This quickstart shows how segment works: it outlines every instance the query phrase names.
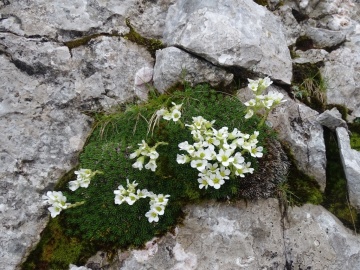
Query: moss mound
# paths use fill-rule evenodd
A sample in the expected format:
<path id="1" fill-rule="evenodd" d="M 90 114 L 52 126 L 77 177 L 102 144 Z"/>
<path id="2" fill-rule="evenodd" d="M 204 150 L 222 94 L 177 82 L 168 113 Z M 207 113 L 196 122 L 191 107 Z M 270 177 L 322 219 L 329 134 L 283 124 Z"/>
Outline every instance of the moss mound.
<path id="1" fill-rule="evenodd" d="M 69 192 L 65 184 L 61 189 L 71 202 L 86 200 L 85 204 L 79 207 L 68 209 L 60 217 L 68 236 L 74 236 L 90 242 L 98 247 L 105 248 L 113 247 L 124 248 L 131 246 L 140 246 L 154 236 L 165 233 L 177 223 L 182 214 L 181 207 L 184 203 L 197 201 L 204 198 L 221 199 L 237 196 L 240 179 L 233 179 L 228 181 L 218 190 L 211 188 L 207 190 L 200 190 L 198 186 L 197 177 L 198 172 L 187 164 L 181 165 L 177 164 L 176 157 L 179 152 L 178 143 L 185 141 L 192 142 L 192 137 L 188 129 L 182 125 L 172 122 L 161 120 L 158 127 L 146 138 L 148 127 L 148 122 L 154 112 L 163 106 L 170 107 L 172 102 L 183 103 L 182 118 L 183 123 L 191 123 L 192 117 L 200 115 L 209 120 L 216 120 L 215 127 L 220 128 L 226 126 L 231 130 L 235 127 L 245 133 L 253 133 L 256 129 L 258 122 L 256 118 L 244 121 L 245 108 L 236 98 L 218 93 L 205 86 L 199 86 L 194 89 L 188 89 L 184 91 L 158 97 L 152 100 L 146 105 L 129 107 L 125 112 L 102 117 L 99 124 L 93 133 L 80 157 L 81 167 L 104 172 L 104 174 L 96 175 L 88 189 L 79 189 L 74 192 Z M 113 192 L 120 184 L 126 187 L 126 179 L 139 183 L 137 188 L 150 190 L 157 194 L 171 194 L 170 200 L 164 214 L 156 224 L 149 223 L 145 215 L 149 208 L 149 199 L 141 199 L 131 206 L 124 204 L 115 206 Z M 129 155 L 136 150 L 138 145 L 144 138 L 150 146 L 160 141 L 170 143 L 165 146 L 160 146 L 156 149 L 160 155 L 157 161 L 158 167 L 155 173 L 144 169 L 140 171 L 132 168 L 133 160 L 129 159 Z M 262 129 L 258 138 L 261 146 L 265 144 L 264 138 L 274 135 L 267 128 Z M 257 160 L 251 157 L 247 157 L 256 168 Z"/>
<path id="2" fill-rule="evenodd" d="M 197 180 L 199 173 L 188 164 L 178 164 L 175 157 L 182 152 L 178 148 L 178 144 L 185 141 L 193 142 L 192 135 L 185 125 L 162 119 L 152 132 L 148 133 L 149 120 L 156 111 L 163 107 L 171 107 L 173 101 L 177 104 L 183 103 L 181 123 L 192 123 L 192 117 L 201 116 L 210 121 L 216 120 L 214 127 L 218 129 L 226 125 L 231 130 L 238 128 L 241 132 L 251 134 L 256 130 L 260 132 L 258 145 L 271 148 L 267 142 L 274 144 L 275 133 L 265 126 L 258 130 L 259 119 L 255 116 L 245 121 L 244 117 L 246 108 L 237 98 L 211 89 L 205 85 L 199 85 L 193 89 L 189 88 L 153 98 L 145 105 L 130 105 L 113 114 L 97 116 L 97 124 L 81 154 L 79 168 L 103 171 L 103 174 L 96 174 L 87 189 L 80 188 L 73 192 L 68 189 L 68 182 L 76 178 L 72 170 L 56 185 L 56 190 L 62 191 L 70 203 L 85 201 L 83 205 L 65 210 L 58 216 L 51 220 L 39 244 L 23 265 L 23 269 L 66 269 L 70 263 L 82 265 L 94 250 L 110 251 L 132 247 L 141 247 L 146 241 L 169 231 L 182 220 L 183 216 L 181 209 L 185 204 L 198 202 L 203 199 L 229 200 L 244 196 L 243 178 L 230 179 L 219 189 L 210 188 L 200 190 Z M 117 206 L 114 202 L 114 192 L 120 184 L 126 187 L 126 180 L 138 182 L 137 189 L 147 189 L 157 194 L 167 194 L 171 195 L 168 205 L 157 223 L 149 223 L 145 214 L 149 209 L 149 198 L 140 199 L 131 206 L 125 203 Z M 159 155 L 156 172 L 144 169 L 140 171 L 131 166 L 136 161 L 128 156 L 135 151 L 143 139 L 150 147 L 161 141 L 169 144 L 157 147 Z M 72 248 L 71 256 L 56 250 L 58 244 Z M 258 160 L 249 156 L 245 156 L 246 160 L 251 162 L 256 172 L 259 166 Z M 271 194 L 257 190 L 248 194 Z M 270 184 L 263 187 L 274 190 L 274 185 Z M 281 162 L 280 154 L 276 161 Z M 258 179 L 267 179 L 263 176 Z"/>

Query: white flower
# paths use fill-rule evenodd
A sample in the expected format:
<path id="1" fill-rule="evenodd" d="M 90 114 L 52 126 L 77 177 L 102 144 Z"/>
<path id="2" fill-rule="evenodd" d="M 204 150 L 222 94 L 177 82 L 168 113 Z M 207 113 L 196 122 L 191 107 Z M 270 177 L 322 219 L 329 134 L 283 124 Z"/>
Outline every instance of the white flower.
<path id="1" fill-rule="evenodd" d="M 139 157 L 135 163 L 133 164 L 132 165 L 133 168 L 138 168 L 136 169 L 142 170 L 143 168 L 144 160 L 144 156 L 140 156 L 142 157 Z"/>
<path id="2" fill-rule="evenodd" d="M 250 109 L 249 108 L 245 116 L 245 119 L 248 119 L 252 117 L 254 113 L 254 111 Z"/>
<path id="3" fill-rule="evenodd" d="M 217 129 L 212 128 L 213 132 L 213 134 L 217 139 L 221 141 L 225 140 L 228 136 L 228 128 L 226 127 L 224 127 L 219 130 L 215 130 Z"/>
<path id="4" fill-rule="evenodd" d="M 206 167 L 206 170 L 207 168 L 210 172 L 214 172 L 218 170 L 218 165 L 219 167 L 218 163 L 215 162 L 214 164 L 208 163 Z"/>
<path id="5" fill-rule="evenodd" d="M 221 166 L 220 169 L 219 173 L 222 178 L 225 179 L 229 179 L 229 176 L 231 172 L 229 169 L 223 166 Z"/>
<path id="6" fill-rule="evenodd" d="M 217 154 L 216 157 L 217 159 L 222 165 L 227 167 L 227 166 L 234 161 L 234 158 L 232 157 L 231 156 L 233 152 L 233 150 L 229 149 L 224 151 L 223 149 L 220 149 L 218 156 Z"/>
<path id="7" fill-rule="evenodd" d="M 87 188 L 88 187 L 90 183 L 90 179 L 84 179 L 84 180 L 80 182 L 80 187 Z"/>
<path id="8" fill-rule="evenodd" d="M 176 160 L 178 164 L 184 164 L 190 162 L 191 158 L 186 155 L 182 154 L 182 155 L 177 154 L 177 158 Z"/>
<path id="9" fill-rule="evenodd" d="M 61 191 L 57 192 L 58 191 L 48 191 L 47 194 L 42 196 L 44 203 L 51 204 L 51 206 L 47 209 L 50 211 L 51 215 L 53 218 L 57 216 L 62 210 L 67 209 L 67 208 L 72 205 L 70 203 L 66 203 L 67 198 L 63 195 Z"/>
<path id="10" fill-rule="evenodd" d="M 269 91 L 269 93 L 267 95 L 268 98 L 272 100 L 273 100 L 275 106 L 276 105 L 277 105 L 286 101 L 287 100 L 282 100 L 284 96 L 282 93 L 274 91 Z"/>
<path id="11" fill-rule="evenodd" d="M 149 169 L 154 172 L 155 172 L 155 171 L 157 167 L 156 160 L 154 159 L 150 159 L 150 161 L 145 165 L 145 169 Z"/>
<path id="12" fill-rule="evenodd" d="M 250 152 L 251 156 L 256 157 L 262 157 L 263 155 L 262 150 L 263 152 L 263 147 L 260 146 L 255 148 L 251 148 Z"/>
<path id="13" fill-rule="evenodd" d="M 224 180 L 219 173 L 214 173 L 216 174 L 211 174 L 210 177 L 209 181 L 209 185 L 214 187 L 215 189 L 219 189 L 225 182 Z"/>
<path id="14" fill-rule="evenodd" d="M 158 222 L 159 220 L 158 212 L 157 214 L 153 209 L 149 209 L 151 210 L 149 211 L 144 215 L 149 219 L 147 220 L 151 223 L 154 222 Z"/>
<path id="15" fill-rule="evenodd" d="M 152 210 L 158 214 L 158 215 L 162 215 L 164 214 L 165 206 L 166 205 L 160 204 L 154 204 L 152 205 L 151 206 L 151 210 Z"/>
<path id="16" fill-rule="evenodd" d="M 59 202 L 66 202 L 66 198 L 62 193 L 61 191 L 57 192 L 58 191 L 48 191 L 45 196 L 44 194 L 42 197 L 45 203 L 49 204 L 53 204 Z"/>
<path id="17" fill-rule="evenodd" d="M 209 185 L 208 180 L 206 178 L 202 177 L 198 179 L 199 184 L 199 188 L 201 189 L 203 188 L 207 189 Z"/>
<path id="18" fill-rule="evenodd" d="M 114 203 L 117 204 L 121 205 L 122 203 L 126 201 L 126 196 L 123 195 L 119 190 L 115 190 L 114 193 L 115 194 Z"/>
<path id="19" fill-rule="evenodd" d="M 174 122 L 178 121 L 179 120 L 181 116 L 181 112 L 177 109 L 174 109 L 171 113 L 171 117 Z"/>
<path id="20" fill-rule="evenodd" d="M 248 86 L 252 91 L 256 92 L 258 88 L 259 81 L 258 80 L 254 80 L 248 79 L 249 83 Z"/>
<path id="21" fill-rule="evenodd" d="M 138 189 L 137 192 L 137 197 L 140 198 L 145 198 L 149 196 L 150 194 L 148 190 L 147 189 L 143 189 L 143 190 Z"/>
<path id="22" fill-rule="evenodd" d="M 232 143 L 233 145 L 237 145 L 236 146 L 241 148 L 244 144 L 245 140 L 244 142 L 244 138 L 239 138 L 235 139 Z"/>
<path id="23" fill-rule="evenodd" d="M 270 110 L 273 104 L 274 100 L 270 99 L 265 99 L 263 102 L 263 107 L 264 107 L 269 110 Z"/>
<path id="24" fill-rule="evenodd" d="M 220 140 L 219 140 L 215 137 L 211 136 L 207 136 L 205 139 L 206 142 L 210 145 L 210 144 L 213 145 L 217 146 L 220 145 Z"/>
<path id="25" fill-rule="evenodd" d="M 69 188 L 72 192 L 73 191 L 77 190 L 80 186 L 80 184 L 78 180 L 73 180 L 75 181 L 70 181 L 69 184 Z"/>
<path id="26" fill-rule="evenodd" d="M 259 82 L 259 83 L 261 86 L 262 87 L 265 89 L 270 86 L 273 82 L 271 81 L 269 77 L 265 77 L 264 79 L 260 79 Z"/>
<path id="27" fill-rule="evenodd" d="M 200 172 L 204 170 L 208 162 L 207 160 L 197 159 L 196 160 L 192 160 L 190 164 L 192 168 L 195 168 L 199 170 Z"/>
<path id="28" fill-rule="evenodd" d="M 189 154 L 193 154 L 195 151 L 195 149 L 193 145 L 191 145 L 186 141 L 181 143 L 178 146 L 180 150 L 184 150 L 188 152 Z"/>
<path id="29" fill-rule="evenodd" d="M 73 173 L 77 175 L 77 180 L 82 181 L 84 181 L 90 179 L 93 175 L 94 174 L 91 169 L 81 169 Z"/>
<path id="30" fill-rule="evenodd" d="M 240 137 L 241 136 L 241 132 L 236 128 L 234 128 L 234 130 L 230 133 L 228 135 L 228 139 L 233 140 L 236 138 Z"/>
<path id="31" fill-rule="evenodd" d="M 153 205 L 151 204 L 167 205 L 170 195 L 166 195 L 160 194 L 156 195 L 154 194 L 151 198 L 150 204 Z"/>
<path id="32" fill-rule="evenodd" d="M 163 115 L 163 119 L 168 120 L 168 121 L 172 119 L 172 114 L 170 112 L 166 111 Z"/>
<path id="33" fill-rule="evenodd" d="M 150 159 L 152 159 L 156 160 L 159 156 L 158 152 L 153 148 L 151 148 L 149 152 L 148 152 L 146 156 L 150 157 Z"/>
<path id="34" fill-rule="evenodd" d="M 51 215 L 52 219 L 53 218 L 60 214 L 60 213 L 63 209 L 58 205 L 55 205 L 55 204 L 47 209 L 50 211 Z"/>
<path id="35" fill-rule="evenodd" d="M 233 164 L 236 168 L 238 165 L 242 165 L 245 161 L 245 160 L 241 153 L 239 152 L 238 152 L 234 155 L 234 159 Z"/>
<path id="36" fill-rule="evenodd" d="M 211 149 L 207 148 L 206 150 L 202 148 L 201 148 L 199 149 L 197 150 L 199 151 L 194 152 L 194 156 L 199 158 L 201 159 L 212 160 L 212 153 Z"/>
<path id="37" fill-rule="evenodd" d="M 167 113 L 169 113 L 168 110 L 167 110 L 163 108 L 162 108 L 158 110 L 157 110 L 156 114 L 158 115 L 156 116 L 162 116 Z"/>
<path id="38" fill-rule="evenodd" d="M 128 196 L 125 197 L 125 201 L 130 205 L 132 205 L 139 199 L 137 195 L 133 193 L 129 193 Z"/>
<path id="39" fill-rule="evenodd" d="M 248 101 L 243 104 L 248 107 L 252 107 L 256 106 L 256 100 L 254 99 L 252 99 Z"/>
<path id="40" fill-rule="evenodd" d="M 136 158 L 137 157 L 141 154 L 142 150 L 141 149 L 137 149 L 134 153 L 130 154 L 129 158 L 132 159 Z"/>
<path id="41" fill-rule="evenodd" d="M 251 175 L 254 171 L 254 169 L 249 166 L 251 166 L 251 162 L 247 162 L 245 165 L 245 167 L 244 171 L 247 173 L 251 173 Z"/>
<path id="42" fill-rule="evenodd" d="M 242 164 L 237 164 L 235 172 L 235 175 L 242 177 L 245 177 L 244 173 L 246 173 L 246 169 L 244 165 Z"/>

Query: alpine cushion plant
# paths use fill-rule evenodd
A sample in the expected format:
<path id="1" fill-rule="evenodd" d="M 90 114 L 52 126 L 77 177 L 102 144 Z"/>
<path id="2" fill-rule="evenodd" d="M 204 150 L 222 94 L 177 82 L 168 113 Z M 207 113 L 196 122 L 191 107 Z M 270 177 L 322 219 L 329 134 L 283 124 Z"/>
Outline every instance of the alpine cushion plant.
<path id="1" fill-rule="evenodd" d="M 257 159 L 265 153 L 266 139 L 275 135 L 267 126 L 259 126 L 260 121 L 257 116 L 245 119 L 247 108 L 237 98 L 211 90 L 205 85 L 200 85 L 192 89 L 187 87 L 184 91 L 178 91 L 152 99 L 146 104 L 128 107 L 126 111 L 115 114 L 99 116 L 99 123 L 90 137 L 80 156 L 80 166 L 88 169 L 81 169 L 76 174 L 78 178 L 58 188 L 67 199 L 61 201 L 65 206 L 68 202 L 81 202 L 81 207 L 65 207 L 66 211 L 57 217 L 64 228 L 68 237 L 75 237 L 103 249 L 124 248 L 131 246 L 140 246 L 157 235 L 163 234 L 175 226 L 182 215 L 181 209 L 184 204 L 202 199 L 217 199 L 236 198 L 241 187 L 241 178 L 256 171 L 258 164 Z M 153 131 L 149 134 L 149 125 Z"/>

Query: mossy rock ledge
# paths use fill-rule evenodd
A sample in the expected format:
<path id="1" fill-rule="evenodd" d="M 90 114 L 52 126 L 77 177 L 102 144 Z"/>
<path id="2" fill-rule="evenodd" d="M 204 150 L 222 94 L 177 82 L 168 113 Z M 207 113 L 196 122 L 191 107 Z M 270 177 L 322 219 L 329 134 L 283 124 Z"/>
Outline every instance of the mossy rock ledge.
<path id="1" fill-rule="evenodd" d="M 277 141 L 275 132 L 266 126 L 258 128 L 259 119 L 255 116 L 248 120 L 244 118 L 246 107 L 232 95 L 211 90 L 207 85 L 199 85 L 193 89 L 189 88 L 150 99 L 146 104 L 136 105 L 128 105 L 127 109 L 111 114 L 99 115 L 96 126 L 81 154 L 79 167 L 104 172 L 95 176 L 87 189 L 81 188 L 73 192 L 68 189 L 69 178 L 59 182 L 57 189 L 63 192 L 71 203 L 85 201 L 84 205 L 68 209 L 50 222 L 52 227 L 62 228 L 61 233 L 65 239 L 77 245 L 78 256 L 75 261 L 67 261 L 66 257 L 55 257 L 55 252 L 45 253 L 46 246 L 55 241 L 54 237 L 40 242 L 24 265 L 24 269 L 34 269 L 30 265 L 45 264 L 51 268 L 61 268 L 72 263 L 81 265 L 97 250 L 104 250 L 108 251 L 133 247 L 141 247 L 152 238 L 172 230 L 183 219 L 182 207 L 190 203 L 197 203 L 203 200 L 214 199 L 220 201 L 266 198 L 276 195 L 278 183 L 284 181 L 289 165 L 286 155 Z M 215 120 L 214 127 L 218 129 L 225 126 L 231 131 L 235 128 L 239 129 L 242 133 L 253 134 L 257 129 L 260 133 L 258 137 L 259 145 L 264 147 L 264 155 L 260 160 L 245 154 L 245 158 L 256 169 L 253 175 L 247 174 L 245 178 L 232 177 L 219 189 L 199 189 L 198 172 L 188 164 L 178 164 L 176 160 L 177 154 L 181 154 L 178 144 L 185 141 L 192 143 L 193 139 L 188 128 L 184 124 L 192 123 L 192 117 L 201 116 L 210 121 Z M 149 223 L 145 214 L 149 209 L 149 199 L 140 199 L 131 206 L 125 203 L 117 206 L 114 202 L 114 192 L 120 184 L 126 187 L 126 180 L 138 182 L 137 189 L 146 189 L 157 194 L 170 194 L 170 199 L 165 211 L 157 223 Z M 156 171 L 134 169 L 132 165 L 136 160 L 129 157 L 138 147 L 142 140 L 146 141 L 150 147 L 161 141 L 169 144 L 156 147 L 159 154 Z M 154 113 L 163 107 L 168 108 L 172 106 L 172 102 L 178 104 L 182 103 L 182 112 L 181 123 L 161 119 L 154 129 L 148 133 L 149 121 Z"/>

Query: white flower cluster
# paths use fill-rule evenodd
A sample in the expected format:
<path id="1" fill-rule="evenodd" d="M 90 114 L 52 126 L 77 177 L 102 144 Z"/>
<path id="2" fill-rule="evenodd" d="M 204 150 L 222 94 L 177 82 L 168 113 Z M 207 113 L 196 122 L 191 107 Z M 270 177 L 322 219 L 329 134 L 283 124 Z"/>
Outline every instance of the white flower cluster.
<path id="1" fill-rule="evenodd" d="M 139 147 L 134 153 L 130 154 L 130 159 L 134 159 L 134 158 L 138 157 L 136 161 L 132 166 L 134 168 L 141 170 L 143 169 L 145 161 L 145 157 L 149 157 L 150 158 L 149 162 L 145 165 L 145 169 L 150 169 L 151 171 L 155 171 L 157 167 L 156 160 L 159 156 L 158 151 L 157 153 L 156 148 L 160 145 L 167 145 L 167 143 L 163 142 L 159 142 L 154 145 L 156 146 L 150 147 L 149 147 L 147 143 L 143 140 L 142 139 L 142 143 L 138 144 L 140 146 Z"/>
<path id="2" fill-rule="evenodd" d="M 180 104 L 178 105 L 173 102 L 172 101 L 173 107 L 172 107 L 168 110 L 164 108 L 161 109 L 156 112 L 157 116 L 162 116 L 163 118 L 164 119 L 169 121 L 172 120 L 175 122 L 176 122 L 180 119 L 181 115 L 181 111 L 182 104 Z"/>
<path id="3" fill-rule="evenodd" d="M 73 172 L 77 175 L 77 179 L 69 182 L 69 188 L 71 191 L 75 191 L 76 190 L 80 187 L 86 188 L 89 186 L 91 179 L 95 174 L 99 173 L 101 172 L 97 171 L 94 172 L 90 169 L 81 169 L 78 171 Z"/>
<path id="4" fill-rule="evenodd" d="M 42 196 L 44 203 L 52 205 L 47 209 L 51 212 L 51 217 L 53 218 L 60 214 L 62 210 L 74 207 L 81 205 L 85 203 L 84 201 L 80 202 L 77 202 L 73 204 L 69 203 L 66 203 L 67 198 L 63 194 L 61 191 L 48 191 L 47 194 Z M 69 189 L 74 191 L 80 187 L 86 188 L 89 186 L 91 179 L 94 175 L 98 173 L 103 173 L 99 171 L 94 171 L 94 172 L 90 169 L 81 169 L 78 171 L 73 172 L 77 175 L 77 179 L 69 182 Z"/>
<path id="5" fill-rule="evenodd" d="M 251 163 L 245 161 L 244 154 L 247 153 L 254 157 L 263 157 L 263 147 L 257 145 L 259 132 L 255 131 L 253 135 L 243 134 L 236 128 L 231 132 L 228 131 L 228 127 L 223 127 L 218 130 L 212 127 L 215 121 L 209 122 L 201 116 L 193 117 L 193 123 L 188 126 L 195 142 L 194 144 L 190 144 L 186 141 L 179 144 L 179 149 L 187 152 L 187 154 L 177 155 L 177 162 L 180 164 L 190 163 L 191 167 L 196 168 L 199 172 L 198 177 L 199 187 L 201 190 L 204 186 L 206 190 L 210 186 L 219 189 L 230 177 L 230 173 L 244 178 L 246 173 L 253 173 L 254 169 L 251 167 Z"/>
<path id="6" fill-rule="evenodd" d="M 127 190 L 122 185 L 118 186 L 118 190 L 114 190 L 115 198 L 115 204 L 121 204 L 124 202 L 128 203 L 129 205 L 133 205 L 138 199 L 149 197 L 150 199 L 150 209 L 145 215 L 150 223 L 156 221 L 154 222 L 159 222 L 159 215 L 163 215 L 167 204 L 169 199 L 170 195 L 156 194 L 145 189 L 141 190 L 140 189 L 136 190 L 137 183 L 134 180 L 131 184 L 127 178 Z"/>
<path id="7" fill-rule="evenodd" d="M 42 196 L 42 198 L 44 201 L 44 203 L 52 205 L 47 209 L 50 211 L 51 215 L 52 219 L 53 218 L 60 214 L 61 211 L 68 208 L 72 205 L 70 203 L 66 203 L 67 198 L 65 197 L 61 191 L 48 191 L 47 194 Z"/>
<path id="8" fill-rule="evenodd" d="M 282 102 L 284 102 L 287 100 L 282 100 L 284 96 L 283 94 L 275 91 L 271 91 L 266 95 L 262 95 L 262 92 L 269 86 L 274 83 L 267 77 L 263 79 L 254 80 L 248 79 L 249 83 L 248 86 L 255 94 L 255 98 L 248 101 L 244 103 L 247 108 L 247 113 L 244 117 L 247 119 L 253 116 L 254 112 L 264 108 L 268 112 L 276 106 Z"/>

